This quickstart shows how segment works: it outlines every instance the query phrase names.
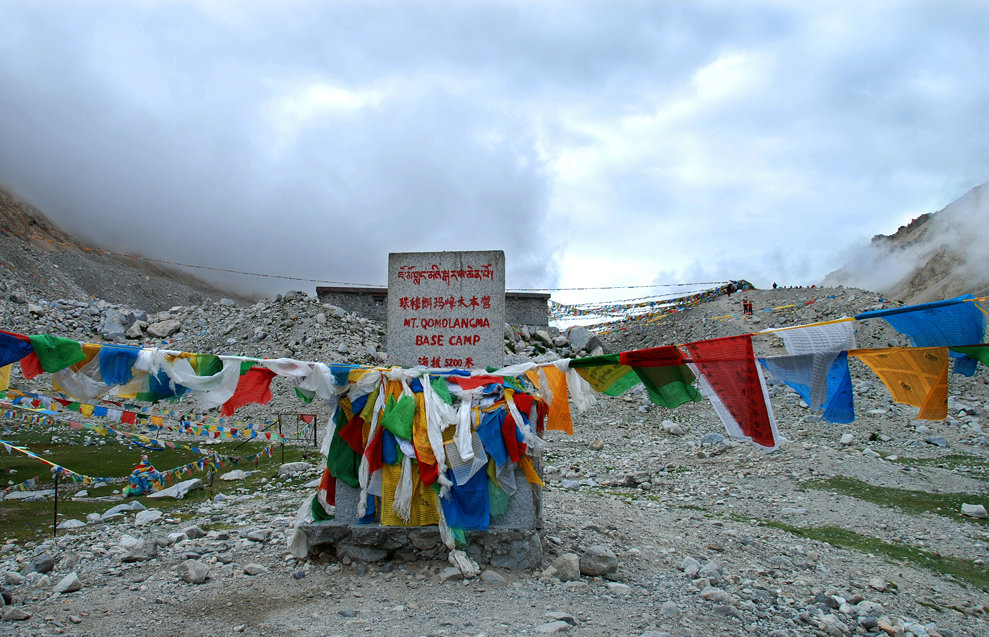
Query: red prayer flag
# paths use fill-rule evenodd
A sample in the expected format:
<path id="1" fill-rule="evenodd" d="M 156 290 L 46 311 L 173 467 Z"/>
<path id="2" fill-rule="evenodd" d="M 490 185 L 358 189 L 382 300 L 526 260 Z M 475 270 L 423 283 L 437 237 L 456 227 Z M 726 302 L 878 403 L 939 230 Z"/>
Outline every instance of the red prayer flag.
<path id="1" fill-rule="evenodd" d="M 253 403 L 266 404 L 273 398 L 270 389 L 271 380 L 276 376 L 275 372 L 263 367 L 252 367 L 244 374 L 240 376 L 236 390 L 233 396 L 221 406 L 221 416 L 227 417 L 233 415 L 235 410 L 245 405 Z"/>
<path id="2" fill-rule="evenodd" d="M 679 350 L 674 346 L 664 346 L 652 348 L 619 353 L 619 362 L 623 365 L 643 367 L 666 367 L 684 365 L 684 359 Z"/>
<path id="3" fill-rule="evenodd" d="M 755 444 L 774 449 L 778 444 L 775 435 L 775 424 L 770 414 L 761 379 L 756 364 L 751 342 L 751 335 L 745 335 L 701 341 L 686 344 L 697 370 L 713 391 L 712 401 L 729 434 L 749 437 Z"/>

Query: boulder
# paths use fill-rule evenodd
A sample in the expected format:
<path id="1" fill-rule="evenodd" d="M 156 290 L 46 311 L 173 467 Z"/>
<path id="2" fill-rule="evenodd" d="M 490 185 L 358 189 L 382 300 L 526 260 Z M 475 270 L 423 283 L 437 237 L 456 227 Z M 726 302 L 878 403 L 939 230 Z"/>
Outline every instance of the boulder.
<path id="1" fill-rule="evenodd" d="M 125 336 L 126 329 L 125 324 L 125 317 L 118 311 L 114 309 L 108 309 L 104 314 L 97 328 L 99 335 L 105 340 L 111 341 Z"/>
<path id="2" fill-rule="evenodd" d="M 278 474 L 280 478 L 290 477 L 300 473 L 306 472 L 312 468 L 312 465 L 306 462 L 292 462 L 280 465 Z"/>
<path id="3" fill-rule="evenodd" d="M 177 320 L 171 319 L 161 321 L 150 324 L 147 328 L 148 335 L 157 338 L 166 338 L 177 332 L 181 329 L 181 323 Z"/>
<path id="4" fill-rule="evenodd" d="M 73 571 L 60 580 L 54 587 L 54 592 L 58 594 L 62 594 L 74 592 L 81 590 L 83 587 L 82 583 L 79 579 L 77 573 Z"/>
<path id="5" fill-rule="evenodd" d="M 178 569 L 178 576 L 184 581 L 193 584 L 201 584 L 209 577 L 209 567 L 204 563 L 194 559 L 186 560 L 179 564 Z"/>
<path id="6" fill-rule="evenodd" d="M 202 488 L 203 484 L 202 480 L 198 478 L 194 478 L 177 483 L 160 491 L 152 493 L 147 497 L 152 498 L 159 498 L 170 497 L 178 499 L 183 499 L 185 494 L 193 490 Z"/>
<path id="7" fill-rule="evenodd" d="M 580 557 L 579 562 L 579 566 L 581 574 L 591 576 L 599 576 L 611 573 L 616 572 L 618 567 L 618 560 L 616 555 L 608 548 L 602 545 L 592 545 L 587 548 Z"/>

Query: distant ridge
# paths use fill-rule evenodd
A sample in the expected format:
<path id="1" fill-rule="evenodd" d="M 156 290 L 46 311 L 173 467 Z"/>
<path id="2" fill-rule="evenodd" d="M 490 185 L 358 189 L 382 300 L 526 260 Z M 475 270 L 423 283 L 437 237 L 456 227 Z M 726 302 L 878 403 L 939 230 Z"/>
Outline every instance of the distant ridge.
<path id="1" fill-rule="evenodd" d="M 877 235 L 841 268 L 827 275 L 821 284 L 828 287 L 842 285 L 874 290 L 896 300 L 911 304 L 945 299 L 964 294 L 989 296 L 989 184 L 981 184 L 939 211 L 921 215 L 891 235 Z"/>
<path id="2" fill-rule="evenodd" d="M 9 294 L 21 289 L 49 299 L 93 297 L 150 311 L 166 310 L 175 305 L 194 305 L 208 299 L 216 300 L 223 297 L 242 298 L 238 295 L 220 290 L 186 274 L 156 266 L 142 260 L 89 251 L 95 246 L 67 233 L 35 207 L 0 184 L 0 227 L 9 232 L 0 232 L 0 278 Z"/>

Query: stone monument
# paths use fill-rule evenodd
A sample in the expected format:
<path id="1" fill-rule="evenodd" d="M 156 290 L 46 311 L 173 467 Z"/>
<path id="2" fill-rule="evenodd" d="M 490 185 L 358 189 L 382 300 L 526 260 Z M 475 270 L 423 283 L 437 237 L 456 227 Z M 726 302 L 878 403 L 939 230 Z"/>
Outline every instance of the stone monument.
<path id="1" fill-rule="evenodd" d="M 389 284 L 387 298 L 387 329 L 389 364 L 407 367 L 482 369 L 488 366 L 500 367 L 504 364 L 505 260 L 503 251 L 471 251 L 467 252 L 395 253 L 389 254 Z M 389 559 L 441 558 L 445 552 L 436 526 L 410 527 L 359 524 L 358 507 L 360 491 L 337 479 L 335 487 L 335 518 L 329 522 L 305 523 L 301 526 L 312 544 L 334 549 L 338 557 L 361 561 L 375 561 Z M 533 568 L 541 562 L 541 489 L 531 487 L 522 468 L 515 468 L 514 483 L 519 486 L 504 514 L 492 520 L 488 532 L 471 534 L 470 555 L 478 562 L 504 568 Z M 534 458 L 535 468 L 541 473 L 539 458 Z"/>
<path id="2" fill-rule="evenodd" d="M 505 259 L 503 251 L 469 251 L 463 252 L 389 253 L 387 332 L 389 360 L 390 364 L 408 367 L 482 369 L 488 366 L 502 367 L 504 360 L 505 284 Z"/>

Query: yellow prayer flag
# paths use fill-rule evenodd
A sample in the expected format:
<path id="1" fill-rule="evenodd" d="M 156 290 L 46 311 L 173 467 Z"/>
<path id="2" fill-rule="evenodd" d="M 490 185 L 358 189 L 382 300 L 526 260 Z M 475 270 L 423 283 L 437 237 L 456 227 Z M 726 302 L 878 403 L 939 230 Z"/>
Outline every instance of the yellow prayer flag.
<path id="1" fill-rule="evenodd" d="M 10 375 L 12 364 L 5 365 L 7 366 L 0 367 L 0 391 L 5 391 L 9 389 L 9 383 Z"/>
<path id="2" fill-rule="evenodd" d="M 949 351 L 946 347 L 912 348 L 897 347 L 882 349 L 860 349 L 848 351 L 848 355 L 857 357 L 870 367 L 887 387 L 895 401 L 921 408 L 916 419 L 939 420 L 947 418 L 947 382 Z"/>

